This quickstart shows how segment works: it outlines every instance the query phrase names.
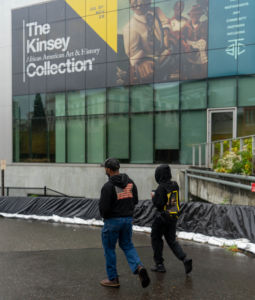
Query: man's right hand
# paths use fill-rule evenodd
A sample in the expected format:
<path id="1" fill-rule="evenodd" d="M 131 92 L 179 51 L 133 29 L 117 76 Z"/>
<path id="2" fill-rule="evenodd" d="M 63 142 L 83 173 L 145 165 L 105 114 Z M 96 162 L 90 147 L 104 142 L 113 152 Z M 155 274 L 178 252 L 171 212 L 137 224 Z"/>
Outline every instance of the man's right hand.
<path id="1" fill-rule="evenodd" d="M 149 60 L 147 61 L 145 61 L 141 62 L 137 65 L 139 74 L 141 79 L 150 79 L 152 77 L 154 70 L 153 71 L 154 66 L 154 62 Z"/>

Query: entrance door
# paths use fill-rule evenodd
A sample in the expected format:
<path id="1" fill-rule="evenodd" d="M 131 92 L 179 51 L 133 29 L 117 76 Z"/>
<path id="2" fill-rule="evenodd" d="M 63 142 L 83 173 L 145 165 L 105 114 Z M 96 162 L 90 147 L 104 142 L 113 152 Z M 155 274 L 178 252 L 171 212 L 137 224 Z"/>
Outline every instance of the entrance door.
<path id="1" fill-rule="evenodd" d="M 234 138 L 236 137 L 237 122 L 236 121 L 236 108 L 229 108 L 225 109 L 208 109 L 208 128 L 207 133 L 208 131 L 207 141 L 210 142 Z"/>

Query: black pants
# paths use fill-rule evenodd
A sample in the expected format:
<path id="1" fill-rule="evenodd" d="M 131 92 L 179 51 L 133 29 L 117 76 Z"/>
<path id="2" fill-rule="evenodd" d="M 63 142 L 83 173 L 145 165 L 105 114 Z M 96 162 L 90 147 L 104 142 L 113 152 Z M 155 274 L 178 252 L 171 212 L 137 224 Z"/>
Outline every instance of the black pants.
<path id="1" fill-rule="evenodd" d="M 169 219 L 169 222 L 164 222 L 160 216 L 160 214 L 156 215 L 155 219 L 152 225 L 151 239 L 152 247 L 154 251 L 154 260 L 156 264 L 162 264 L 164 260 L 163 257 L 163 251 L 164 243 L 162 238 L 164 234 L 164 236 L 170 248 L 179 260 L 183 260 L 186 256 L 178 242 L 175 240 L 176 236 L 176 228 L 177 220 L 175 219 Z"/>

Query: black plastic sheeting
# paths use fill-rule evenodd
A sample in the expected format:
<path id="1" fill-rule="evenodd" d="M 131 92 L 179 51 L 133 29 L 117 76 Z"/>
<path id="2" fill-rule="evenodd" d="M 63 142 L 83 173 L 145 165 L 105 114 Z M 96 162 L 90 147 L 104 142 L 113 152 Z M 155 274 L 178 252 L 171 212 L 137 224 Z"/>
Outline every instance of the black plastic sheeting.
<path id="1" fill-rule="evenodd" d="M 249 206 L 216 205 L 197 202 L 181 203 L 180 215 L 177 228 L 180 231 L 199 233 L 210 236 L 220 237 L 230 239 L 246 238 L 255 243 L 255 207 Z M 67 217 L 71 218 L 76 217 L 84 219 L 94 219 L 101 220 L 98 208 L 99 199 L 77 198 L 62 198 L 58 197 L 54 198 L 10 197 L 0 197 L 0 212 L 3 213 L 45 216 L 57 215 L 63 217 Z M 153 221 L 156 211 L 152 204 L 151 200 L 139 201 L 134 213 L 134 225 L 150 227 Z"/>

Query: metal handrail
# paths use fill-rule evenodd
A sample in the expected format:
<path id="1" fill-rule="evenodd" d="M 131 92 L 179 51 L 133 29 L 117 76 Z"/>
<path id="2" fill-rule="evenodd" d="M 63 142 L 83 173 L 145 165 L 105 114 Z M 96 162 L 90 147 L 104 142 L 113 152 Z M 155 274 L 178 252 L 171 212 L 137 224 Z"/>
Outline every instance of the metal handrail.
<path id="1" fill-rule="evenodd" d="M 249 135 L 251 136 L 246 136 L 228 139 L 223 140 L 213 141 L 205 143 L 195 144 L 192 145 L 193 149 L 193 166 L 196 166 L 196 147 L 200 148 L 199 149 L 199 159 L 198 166 L 202 168 L 202 146 L 205 145 L 205 165 L 207 168 L 211 168 L 212 158 L 214 156 L 215 150 L 215 144 L 221 143 L 220 144 L 220 155 L 221 159 L 223 156 L 224 148 L 223 144 L 225 141 L 229 141 L 229 149 L 231 152 L 232 146 L 232 141 L 240 140 L 240 152 L 243 148 L 243 140 L 252 138 L 252 157 L 253 155 L 252 162 L 252 174 L 253 172 L 254 161 L 255 135 Z"/>
<path id="2" fill-rule="evenodd" d="M 235 179 L 239 179 L 251 181 L 255 181 L 255 175 L 254 177 L 250 176 L 244 176 L 232 174 L 218 173 L 210 171 L 197 170 L 191 169 L 187 169 L 185 172 L 185 202 L 188 202 L 189 185 L 189 181 L 188 179 L 189 177 L 206 181 L 213 182 L 218 184 L 222 184 L 247 190 L 251 191 L 251 186 L 245 184 L 233 182 L 207 177 L 200 176 L 191 174 L 188 173 L 190 172 L 201 173 L 203 174 L 219 176 L 225 177 L 229 177 Z"/>
<path id="3" fill-rule="evenodd" d="M 7 190 L 7 196 L 9 196 L 9 190 L 12 189 L 20 189 L 24 190 L 22 189 L 29 190 L 44 190 L 44 196 L 47 196 L 47 190 L 50 191 L 51 191 L 66 197 L 71 197 L 62 193 L 51 189 L 46 187 L 46 186 L 42 188 L 38 187 L 5 187 L 3 188 Z M 1 191 L 1 186 L 0 189 Z"/>

